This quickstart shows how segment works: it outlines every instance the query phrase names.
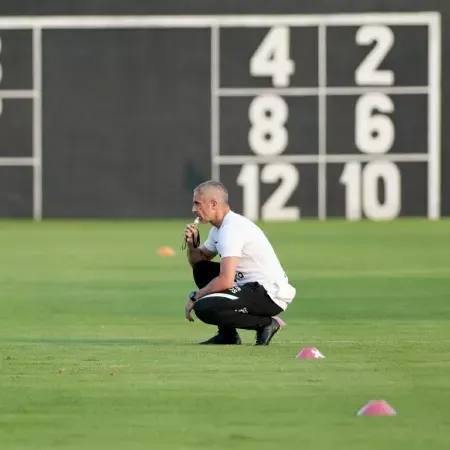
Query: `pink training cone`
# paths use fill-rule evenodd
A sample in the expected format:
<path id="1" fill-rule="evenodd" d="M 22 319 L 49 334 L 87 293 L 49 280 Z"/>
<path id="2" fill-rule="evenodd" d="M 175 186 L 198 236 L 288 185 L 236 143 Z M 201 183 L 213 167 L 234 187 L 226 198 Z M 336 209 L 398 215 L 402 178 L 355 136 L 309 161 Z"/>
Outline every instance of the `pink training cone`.
<path id="1" fill-rule="evenodd" d="M 359 416 L 389 416 L 396 415 L 396 411 L 384 400 L 373 400 L 366 404 L 357 414 Z"/>
<path id="2" fill-rule="evenodd" d="M 323 359 L 326 357 L 316 348 L 304 348 L 304 349 L 300 351 L 296 358 L 299 359 Z"/>

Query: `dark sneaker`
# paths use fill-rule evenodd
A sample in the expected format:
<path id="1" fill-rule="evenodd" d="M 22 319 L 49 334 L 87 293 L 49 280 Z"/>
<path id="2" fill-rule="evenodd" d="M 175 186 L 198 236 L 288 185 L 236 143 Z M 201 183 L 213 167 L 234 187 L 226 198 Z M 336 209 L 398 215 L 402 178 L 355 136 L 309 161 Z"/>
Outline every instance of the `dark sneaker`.
<path id="1" fill-rule="evenodd" d="M 276 319 L 272 318 L 271 322 L 268 326 L 259 328 L 257 331 L 256 336 L 256 341 L 255 345 L 268 345 L 271 340 L 276 333 L 277 333 L 280 328 L 280 324 L 279 323 Z"/>
<path id="2" fill-rule="evenodd" d="M 201 345 L 240 345 L 241 343 L 241 339 L 238 333 L 234 334 L 236 335 L 228 335 L 219 333 L 207 340 L 199 343 Z"/>

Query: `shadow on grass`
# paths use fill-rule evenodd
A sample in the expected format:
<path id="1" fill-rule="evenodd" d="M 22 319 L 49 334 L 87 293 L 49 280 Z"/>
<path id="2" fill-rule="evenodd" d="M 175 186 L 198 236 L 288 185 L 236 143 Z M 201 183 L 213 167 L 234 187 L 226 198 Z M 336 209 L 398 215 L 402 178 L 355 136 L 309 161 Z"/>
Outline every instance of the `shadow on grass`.
<path id="1" fill-rule="evenodd" d="M 73 344 L 80 345 L 131 345 L 158 346 L 165 345 L 188 346 L 192 346 L 210 348 L 211 346 L 198 345 L 198 341 L 186 341 L 162 339 L 157 340 L 128 338 L 80 338 L 30 338 L 15 337 L 11 338 L 0 338 L 0 344 L 42 344 L 65 345 Z M 253 343 L 243 343 L 238 347 L 244 347 L 253 346 Z M 227 345 L 218 347 L 231 347 Z"/>
<path id="2" fill-rule="evenodd" d="M 147 339 L 125 338 L 57 338 L 59 337 L 51 338 L 23 338 L 20 337 L 16 338 L 10 338 L 0 339 L 0 343 L 14 343 L 47 344 L 84 344 L 107 345 L 175 345 L 192 345 L 194 342 L 189 342 L 170 340 L 153 340 Z"/>

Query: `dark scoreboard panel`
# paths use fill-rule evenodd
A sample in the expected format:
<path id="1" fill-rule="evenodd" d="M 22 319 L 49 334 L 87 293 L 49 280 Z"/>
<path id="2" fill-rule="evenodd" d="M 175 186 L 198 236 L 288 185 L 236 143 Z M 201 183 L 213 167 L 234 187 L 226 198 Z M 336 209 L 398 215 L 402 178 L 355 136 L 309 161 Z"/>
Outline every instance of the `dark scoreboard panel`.
<path id="1" fill-rule="evenodd" d="M 364 15 L 270 16 L 57 17 L 0 19 L 0 216 L 69 217 L 177 217 L 189 215 L 193 186 L 209 178 L 221 179 L 228 187 L 233 208 L 251 218 L 267 220 L 299 220 L 304 217 L 384 220 L 404 216 L 440 217 L 440 15 L 436 13 L 385 13 Z"/>
<path id="2" fill-rule="evenodd" d="M 435 17 L 415 15 L 413 24 L 410 16 L 392 15 L 357 23 L 356 17 L 309 23 L 277 24 L 271 27 L 227 28 L 220 32 L 220 70 L 218 87 L 220 132 L 216 151 L 217 175 L 229 186 L 237 207 L 254 219 L 277 219 L 296 220 L 302 217 L 344 217 L 355 220 L 365 218 L 376 220 L 391 219 L 404 215 L 438 217 L 439 211 L 438 76 L 439 67 L 438 50 L 433 48 L 433 34 L 438 32 Z"/>
<path id="3" fill-rule="evenodd" d="M 34 212 L 34 189 L 33 182 L 34 176 L 33 145 L 34 116 L 33 111 L 33 43 L 31 30 L 0 30 L 0 217 L 32 217 Z"/>

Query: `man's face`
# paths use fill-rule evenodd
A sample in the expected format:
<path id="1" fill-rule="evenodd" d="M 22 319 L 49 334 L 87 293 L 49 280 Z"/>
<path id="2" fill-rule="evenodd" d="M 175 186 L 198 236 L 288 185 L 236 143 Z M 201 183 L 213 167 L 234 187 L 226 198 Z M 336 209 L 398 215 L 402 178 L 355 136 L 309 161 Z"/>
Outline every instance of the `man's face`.
<path id="1" fill-rule="evenodd" d="M 195 192 L 193 198 L 193 203 L 192 212 L 200 218 L 202 223 L 206 223 L 213 219 L 216 205 L 216 201 L 207 196 L 200 192 Z"/>

